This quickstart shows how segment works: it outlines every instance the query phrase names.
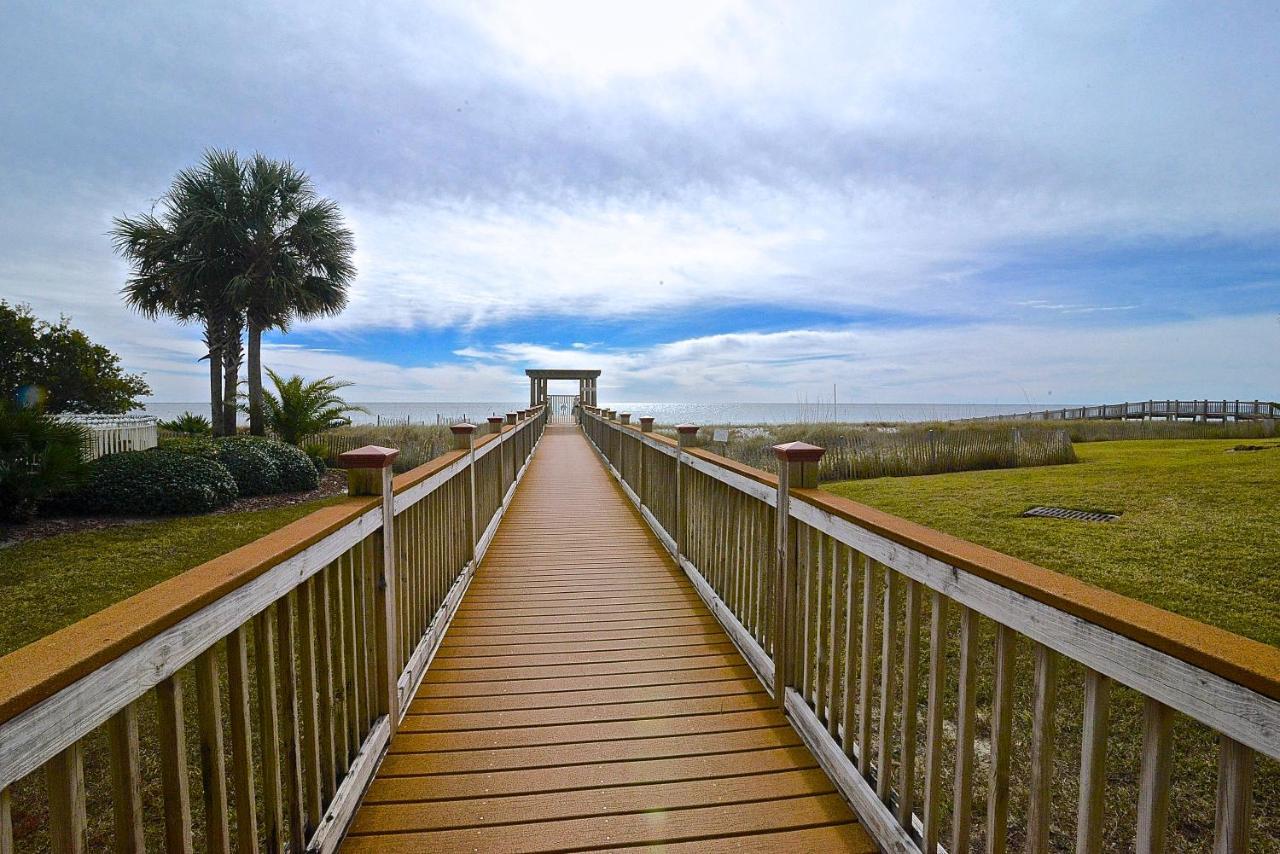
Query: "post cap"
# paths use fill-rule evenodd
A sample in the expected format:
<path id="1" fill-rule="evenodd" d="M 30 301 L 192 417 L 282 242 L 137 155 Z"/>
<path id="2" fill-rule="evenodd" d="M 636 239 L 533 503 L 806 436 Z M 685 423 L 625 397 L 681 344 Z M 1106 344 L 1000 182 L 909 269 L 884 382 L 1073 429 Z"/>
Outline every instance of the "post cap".
<path id="1" fill-rule="evenodd" d="M 654 416 L 640 416 L 639 421 L 643 424 L 652 424 L 656 418 Z"/>
<path id="2" fill-rule="evenodd" d="M 508 412 L 505 416 L 509 419 L 513 419 L 519 417 L 519 412 Z"/>
<path id="3" fill-rule="evenodd" d="M 451 432 L 455 435 L 464 435 L 473 433 L 476 429 L 476 425 L 465 422 L 454 424 L 450 426 Z"/>
<path id="4" fill-rule="evenodd" d="M 400 450 L 373 445 L 369 445 L 339 454 L 337 458 L 338 467 L 349 469 L 380 469 L 389 467 L 398 456 Z"/>
<path id="5" fill-rule="evenodd" d="M 674 427 L 679 434 L 688 435 L 696 434 L 699 429 L 698 425 L 686 424 L 681 424 Z"/>
<path id="6" fill-rule="evenodd" d="M 503 416 L 495 415 L 491 415 L 487 419 L 490 424 L 501 424 L 505 418 Z"/>
<path id="7" fill-rule="evenodd" d="M 798 441 L 772 446 L 775 456 L 780 460 L 791 462 L 818 462 L 825 453 L 825 448 Z"/>

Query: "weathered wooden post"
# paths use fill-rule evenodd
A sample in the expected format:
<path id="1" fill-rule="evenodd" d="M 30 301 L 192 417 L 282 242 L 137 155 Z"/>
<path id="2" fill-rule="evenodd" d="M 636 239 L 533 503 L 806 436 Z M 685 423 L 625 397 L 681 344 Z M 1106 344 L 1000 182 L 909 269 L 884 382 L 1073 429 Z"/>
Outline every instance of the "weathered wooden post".
<path id="1" fill-rule="evenodd" d="M 684 556 L 687 539 L 685 529 L 686 518 L 684 494 L 689 488 L 683 483 L 686 478 L 683 474 L 685 449 L 694 445 L 698 429 L 697 425 L 687 424 L 681 424 L 676 426 L 678 437 L 676 464 L 676 503 L 675 537 L 678 560 Z"/>
<path id="2" fill-rule="evenodd" d="M 475 554 L 476 536 L 476 496 L 475 463 L 473 436 L 476 429 L 475 425 L 464 422 L 450 426 L 455 450 L 466 451 L 468 456 L 468 496 L 469 510 L 467 518 L 467 528 L 468 560 L 473 559 Z"/>
<path id="3" fill-rule="evenodd" d="M 392 734 L 396 732 L 400 718 L 398 688 L 400 666 L 396 645 L 398 635 L 394 524 L 394 498 L 392 488 L 392 464 L 399 454 L 399 450 L 370 445 L 339 454 L 338 465 L 348 471 L 348 494 L 354 496 L 372 495 L 381 497 L 381 529 L 375 536 L 381 536 L 381 560 L 378 566 L 374 595 L 375 646 L 377 659 L 376 679 L 379 713 L 385 714 Z"/>
<path id="4" fill-rule="evenodd" d="M 655 419 L 653 416 L 643 416 L 639 418 L 641 432 L 652 432 Z"/>
<path id="5" fill-rule="evenodd" d="M 505 417 L 496 415 L 487 417 L 488 427 L 488 433 L 495 434 L 501 433 L 502 425 Z"/>
<path id="6" fill-rule="evenodd" d="M 631 413 L 619 413 L 618 417 L 621 424 L 626 425 L 630 424 Z"/>
<path id="7" fill-rule="evenodd" d="M 518 413 L 514 412 L 508 412 L 505 416 L 505 423 L 508 425 L 515 425 L 518 419 Z"/>
<path id="8" fill-rule="evenodd" d="M 774 633 L 774 693 L 779 709 L 785 711 L 785 691 L 794 661 L 794 628 L 791 623 L 790 616 L 794 608 L 796 569 L 795 528 L 789 516 L 789 498 L 791 490 L 801 488 L 816 488 L 818 484 L 818 462 L 826 452 L 823 448 L 803 442 L 793 442 L 774 446 L 772 450 L 779 461 L 776 525 L 777 554 L 775 572 Z"/>

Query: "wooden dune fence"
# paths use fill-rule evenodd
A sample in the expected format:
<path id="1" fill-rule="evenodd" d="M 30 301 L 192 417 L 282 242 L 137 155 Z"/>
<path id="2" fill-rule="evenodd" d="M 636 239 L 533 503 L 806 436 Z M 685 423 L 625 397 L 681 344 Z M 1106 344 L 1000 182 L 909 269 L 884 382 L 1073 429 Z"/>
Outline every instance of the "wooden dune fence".
<path id="1" fill-rule="evenodd" d="M 816 465 L 798 448 L 776 476 L 692 447 L 618 421 L 608 410 L 584 409 L 583 428 L 626 491 L 725 626 L 881 846 L 892 852 L 1047 850 L 1247 850 L 1253 825 L 1256 850 L 1273 850 L 1277 836 L 1276 758 L 1280 758 L 1280 651 L 816 490 Z M 1267 762 L 1268 798 L 1262 816 L 1252 813 L 1255 764 Z M 1187 768 L 1199 745 L 1205 747 L 1210 761 Z M 1203 828 L 1195 825 L 1200 804 L 1208 804 Z"/>
<path id="2" fill-rule="evenodd" d="M 133 450 L 144 450 L 156 447 L 158 443 L 157 418 L 146 416 L 122 416 L 66 415 L 62 419 L 83 428 L 85 437 L 84 456 L 85 460 L 92 460 L 109 454 Z"/>
<path id="3" fill-rule="evenodd" d="M 455 428 L 458 447 L 393 480 L 374 454 L 357 452 L 352 479 L 354 495 L 0 659 L 0 854 L 46 844 L 56 852 L 77 852 L 107 844 L 122 852 L 160 846 L 169 851 L 334 850 L 472 575 L 544 428 L 544 412 L 531 408 L 512 424 L 490 424 L 482 437 Z"/>

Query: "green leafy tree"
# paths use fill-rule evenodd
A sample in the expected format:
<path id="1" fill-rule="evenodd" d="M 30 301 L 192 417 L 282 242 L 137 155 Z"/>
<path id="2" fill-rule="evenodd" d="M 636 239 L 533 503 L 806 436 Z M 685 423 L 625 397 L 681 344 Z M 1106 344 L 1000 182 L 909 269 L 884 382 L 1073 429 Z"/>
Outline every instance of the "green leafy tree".
<path id="1" fill-rule="evenodd" d="M 225 433 L 235 433 L 237 380 L 247 331 L 248 405 L 252 433 L 264 433 L 262 409 L 261 341 L 264 330 L 287 330 L 294 321 L 340 312 L 346 305 L 348 288 L 354 276 L 352 234 L 345 226 L 336 203 L 318 196 L 309 177 L 290 162 L 275 161 L 259 154 L 243 160 L 235 152 L 209 150 L 199 166 L 180 172 L 160 204 L 160 213 L 115 221 L 116 248 L 133 264 L 134 274 L 124 288 L 127 302 L 150 317 L 167 314 L 188 322 L 203 321 L 210 362 L 211 419 Z M 221 389 L 216 389 L 220 364 Z"/>
<path id="2" fill-rule="evenodd" d="M 122 370 L 119 357 L 104 346 L 93 343 L 82 331 L 72 328 L 67 317 L 62 317 L 55 323 L 39 320 L 26 305 L 12 305 L 0 300 L 0 393 L 5 401 L 37 405 L 48 412 L 96 413 L 119 414 L 138 407 L 140 398 L 150 394 L 150 388 L 140 375 L 127 373 Z"/>
<path id="3" fill-rule="evenodd" d="M 354 384 L 336 380 L 331 376 L 308 382 L 297 374 L 285 379 L 267 367 L 266 372 L 274 387 L 274 392 L 267 390 L 263 396 L 265 424 L 282 440 L 297 446 L 307 437 L 326 430 L 350 424 L 349 413 L 368 411 L 361 407 L 348 404 L 337 393 Z"/>

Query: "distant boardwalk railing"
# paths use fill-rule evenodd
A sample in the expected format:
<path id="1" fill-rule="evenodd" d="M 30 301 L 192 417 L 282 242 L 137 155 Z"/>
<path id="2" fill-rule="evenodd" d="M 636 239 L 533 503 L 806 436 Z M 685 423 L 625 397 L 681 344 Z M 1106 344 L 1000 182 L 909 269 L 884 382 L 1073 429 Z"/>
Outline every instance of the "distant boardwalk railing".
<path id="1" fill-rule="evenodd" d="M 0 853 L 47 846 L 57 853 L 110 845 L 120 851 L 145 851 L 149 824 L 143 816 L 160 814 L 164 850 L 253 851 L 334 851 L 495 530 L 544 428 L 545 414 L 537 407 L 485 428 L 485 435 L 473 438 L 474 425 L 454 425 L 455 449 L 393 479 L 389 465 L 396 452 L 371 446 L 347 453 L 352 496 L 42 639 L 0 659 Z M 202 786 L 193 800 L 187 763 L 189 736 L 198 740 Z M 152 768 L 158 769 L 160 796 L 152 795 Z M 86 778 L 86 767 L 110 769 Z"/>
<path id="2" fill-rule="evenodd" d="M 679 442 L 654 434 L 650 418 L 636 428 L 609 410 L 584 408 L 583 428 L 633 502 L 699 590 L 881 846 L 887 851 L 986 850 L 1046 851 L 1066 847 L 1085 853 L 1108 847 L 1154 853 L 1166 850 L 1172 786 L 1196 782 L 1195 803 L 1217 803 L 1212 823 L 1215 851 L 1242 852 L 1249 848 L 1255 755 L 1280 759 L 1280 651 L 815 489 L 820 448 L 798 443 L 778 447 L 778 477 L 691 446 L 696 427 L 679 428 Z M 1185 735 L 1174 748 L 1174 722 L 1181 714 L 1203 726 L 1189 736 L 1217 738 L 1217 787 L 1194 768 L 1174 767 L 1186 753 Z M 1266 840 L 1277 826 L 1274 794 L 1269 796 Z M 1078 740 L 1076 750 L 1055 751 L 1067 734 Z M 1030 679 L 1018 654 L 1030 648 Z M 979 643 L 982 635 L 994 638 L 994 649 Z M 984 792 L 985 816 L 975 814 Z"/>
<path id="3" fill-rule="evenodd" d="M 962 420 L 971 421 L 1051 420 L 1071 420 L 1152 419 L 1232 420 L 1280 419 L 1280 403 L 1263 401 L 1217 400 L 1149 400 L 1136 402 L 1034 411 L 1022 413 L 986 416 Z"/>

